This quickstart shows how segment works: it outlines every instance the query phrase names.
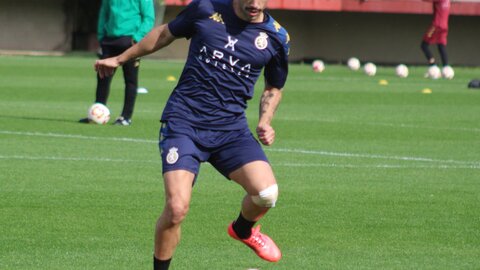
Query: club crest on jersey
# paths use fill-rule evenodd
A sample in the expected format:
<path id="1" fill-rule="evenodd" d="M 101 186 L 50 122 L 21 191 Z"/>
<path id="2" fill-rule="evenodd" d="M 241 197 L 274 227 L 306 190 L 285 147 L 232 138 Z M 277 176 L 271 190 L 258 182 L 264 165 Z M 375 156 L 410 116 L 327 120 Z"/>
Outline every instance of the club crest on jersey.
<path id="1" fill-rule="evenodd" d="M 268 45 L 268 35 L 264 32 L 260 32 L 258 37 L 255 40 L 255 45 L 257 49 L 262 50 L 266 49 Z"/>
<path id="2" fill-rule="evenodd" d="M 177 162 L 179 157 L 178 150 L 179 149 L 175 147 L 171 147 L 169 150 L 169 152 L 166 157 L 166 162 L 169 164 L 173 164 Z"/>

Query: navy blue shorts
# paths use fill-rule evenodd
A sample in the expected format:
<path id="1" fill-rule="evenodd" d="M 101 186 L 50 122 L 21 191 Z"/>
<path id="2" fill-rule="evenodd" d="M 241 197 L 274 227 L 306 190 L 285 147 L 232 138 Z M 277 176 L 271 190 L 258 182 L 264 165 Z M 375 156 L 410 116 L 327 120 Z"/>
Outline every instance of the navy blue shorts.
<path id="1" fill-rule="evenodd" d="M 207 130 L 189 126 L 190 125 L 170 121 L 163 124 L 160 130 L 160 139 L 159 146 L 162 158 L 162 165 L 163 173 L 175 170 L 186 170 L 198 175 L 201 162 L 209 162 L 223 175 L 229 179 L 229 174 L 235 170 L 252 161 L 262 161 L 269 162 L 261 146 L 249 129 L 229 131 Z"/>

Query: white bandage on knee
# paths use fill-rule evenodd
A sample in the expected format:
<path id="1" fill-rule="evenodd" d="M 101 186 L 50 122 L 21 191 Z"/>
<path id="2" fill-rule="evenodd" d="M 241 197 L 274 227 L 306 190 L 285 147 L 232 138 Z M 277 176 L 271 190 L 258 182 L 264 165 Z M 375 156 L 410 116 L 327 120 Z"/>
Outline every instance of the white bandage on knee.
<path id="1" fill-rule="evenodd" d="M 278 186 L 279 185 L 275 184 L 263 190 L 258 194 L 260 195 L 251 196 L 253 202 L 257 205 L 263 207 L 274 207 L 278 197 Z"/>

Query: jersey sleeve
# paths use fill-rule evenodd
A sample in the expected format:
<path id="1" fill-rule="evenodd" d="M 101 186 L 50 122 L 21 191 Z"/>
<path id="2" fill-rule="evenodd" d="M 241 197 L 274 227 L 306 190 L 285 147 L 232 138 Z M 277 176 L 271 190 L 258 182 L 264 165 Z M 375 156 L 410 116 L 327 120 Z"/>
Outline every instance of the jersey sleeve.
<path id="1" fill-rule="evenodd" d="M 188 39 L 191 38 L 195 31 L 194 23 L 198 16 L 199 12 L 198 8 L 201 0 L 194 0 L 173 20 L 168 24 L 169 29 L 172 34 L 176 37 L 184 37 Z"/>
<path id="2" fill-rule="evenodd" d="M 279 39 L 282 45 L 277 49 L 277 52 L 267 64 L 265 67 L 264 74 L 266 82 L 271 86 L 281 89 L 284 87 L 287 78 L 288 72 L 288 57 L 290 48 L 289 43 L 289 36 L 287 32 L 284 32 Z"/>

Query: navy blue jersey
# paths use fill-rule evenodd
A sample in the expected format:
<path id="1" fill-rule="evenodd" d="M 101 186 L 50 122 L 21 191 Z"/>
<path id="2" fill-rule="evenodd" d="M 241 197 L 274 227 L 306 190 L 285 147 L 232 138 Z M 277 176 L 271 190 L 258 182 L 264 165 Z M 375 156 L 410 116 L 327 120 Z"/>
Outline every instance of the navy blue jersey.
<path id="1" fill-rule="evenodd" d="M 255 84 L 263 68 L 266 81 L 269 85 L 282 89 L 285 83 L 288 71 L 289 35 L 269 14 L 265 13 L 265 21 L 261 23 L 250 23 L 240 19 L 234 12 L 232 0 L 194 0 L 172 21 L 168 25 L 169 29 L 174 36 L 191 39 L 187 61 L 178 84 L 172 93 L 165 107 L 161 120 L 163 122 L 171 120 L 179 121 L 196 127 L 217 130 L 236 130 L 248 127 L 244 111 L 247 107 L 247 101 L 252 98 Z"/>

